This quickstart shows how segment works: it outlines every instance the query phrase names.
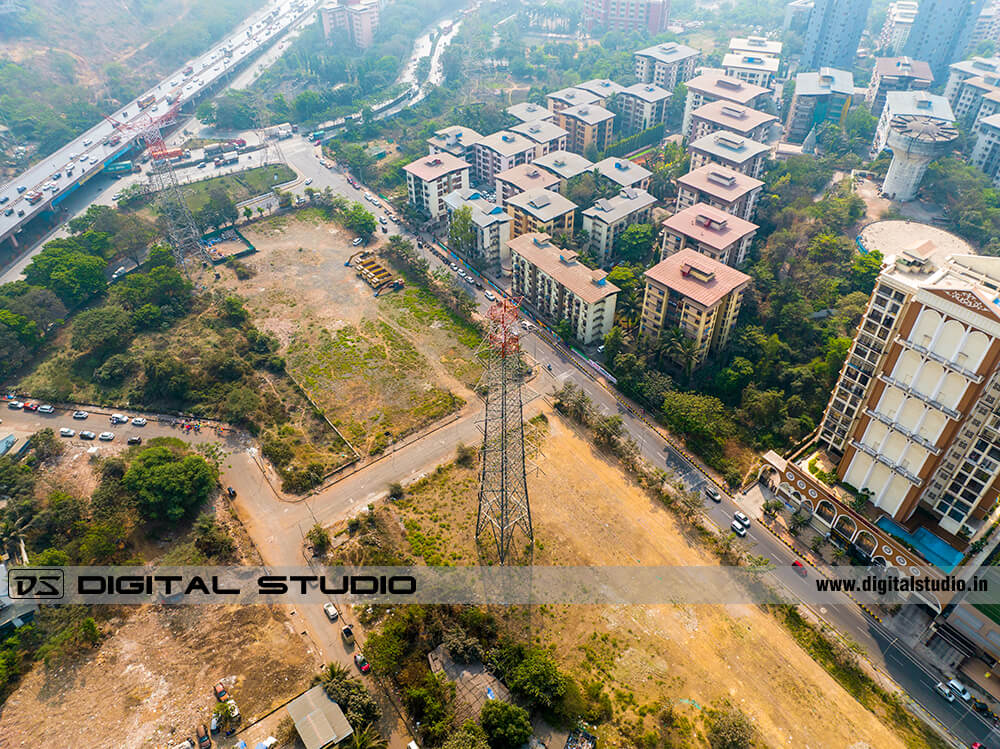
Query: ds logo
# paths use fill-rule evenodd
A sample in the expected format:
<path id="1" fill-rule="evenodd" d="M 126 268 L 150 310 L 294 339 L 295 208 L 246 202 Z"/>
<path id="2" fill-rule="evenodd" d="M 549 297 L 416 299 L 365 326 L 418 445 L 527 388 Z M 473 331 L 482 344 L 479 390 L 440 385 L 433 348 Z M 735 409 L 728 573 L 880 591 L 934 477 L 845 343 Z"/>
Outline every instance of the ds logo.
<path id="1" fill-rule="evenodd" d="M 56 600 L 64 597 L 64 575 L 63 570 L 31 568 L 15 568 L 8 570 L 8 581 L 9 594 L 12 599 L 47 600 Z"/>

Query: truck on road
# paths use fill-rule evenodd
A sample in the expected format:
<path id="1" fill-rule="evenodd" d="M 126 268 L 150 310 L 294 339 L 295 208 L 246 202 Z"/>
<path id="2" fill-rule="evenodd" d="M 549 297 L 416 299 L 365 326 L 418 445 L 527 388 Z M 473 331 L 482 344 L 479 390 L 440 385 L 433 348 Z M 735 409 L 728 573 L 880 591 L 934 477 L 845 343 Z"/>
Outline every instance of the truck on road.
<path id="1" fill-rule="evenodd" d="M 150 94 L 144 97 L 143 97 L 138 100 L 138 105 L 140 109 L 144 109 L 150 106 L 155 103 L 156 99 L 156 94 Z"/>
<path id="2" fill-rule="evenodd" d="M 136 166 L 131 160 L 126 160 L 106 165 L 104 168 L 103 172 L 110 175 L 115 175 L 119 176 L 125 174 L 129 174 L 136 171 Z"/>
<path id="3" fill-rule="evenodd" d="M 38 203 L 42 198 L 42 193 L 32 190 L 26 194 L 25 198 L 29 204 L 34 205 Z"/>

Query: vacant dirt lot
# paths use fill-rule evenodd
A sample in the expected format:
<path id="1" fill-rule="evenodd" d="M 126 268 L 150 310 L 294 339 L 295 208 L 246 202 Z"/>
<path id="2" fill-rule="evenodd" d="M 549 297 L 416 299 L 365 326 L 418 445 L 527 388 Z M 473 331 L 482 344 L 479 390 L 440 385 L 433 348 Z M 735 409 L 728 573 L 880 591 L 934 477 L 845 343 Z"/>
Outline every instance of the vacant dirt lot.
<path id="1" fill-rule="evenodd" d="M 839 747 L 853 746 L 900 747 L 903 743 L 817 665 L 773 618 L 753 606 L 703 607 L 663 605 L 657 606 L 540 606 L 533 609 L 527 623 L 534 641 L 544 646 L 553 645 L 564 666 L 585 683 L 598 682 L 612 696 L 616 719 L 602 730 L 603 746 L 621 746 L 657 726 L 652 717 L 664 706 L 673 705 L 676 722 L 671 737 L 683 746 L 699 746 L 697 715 L 706 707 L 731 702 L 752 717 L 766 746 Z M 536 539 L 535 565 L 713 565 L 717 560 L 686 537 L 670 513 L 658 505 L 555 415 L 537 461 L 540 471 L 528 477 Z M 417 484 L 398 506 L 411 552 L 431 563 L 475 564 L 474 535 L 477 482 L 474 468 L 449 467 Z"/>
<path id="2" fill-rule="evenodd" d="M 244 233 L 260 252 L 242 260 L 255 275 L 242 282 L 226 271 L 218 282 L 206 275 L 204 282 L 244 296 L 258 326 L 279 337 L 290 373 L 361 453 L 376 453 L 395 440 L 455 411 L 467 400 L 480 373 L 472 352 L 478 341 L 475 332 L 445 311 L 432 296 L 412 287 L 375 298 L 373 289 L 344 264 L 358 249 L 352 246 L 353 234 L 306 211 L 301 218 L 278 217 L 246 228 Z M 377 251 L 381 238 L 368 248 Z"/>
<path id="3" fill-rule="evenodd" d="M 4 747 L 42 747 L 56 749 L 90 746 L 139 748 L 171 744 L 193 735 L 197 724 L 209 721 L 215 701 L 211 686 L 221 678 L 230 689 L 247 723 L 300 692 L 320 666 L 316 654 L 305 649 L 291 622 L 277 608 L 263 607 L 182 606 L 178 607 L 146 607 L 103 625 L 110 635 L 90 658 L 80 658 L 76 665 L 50 669 L 42 665 L 31 670 L 0 712 L 0 744 Z"/>

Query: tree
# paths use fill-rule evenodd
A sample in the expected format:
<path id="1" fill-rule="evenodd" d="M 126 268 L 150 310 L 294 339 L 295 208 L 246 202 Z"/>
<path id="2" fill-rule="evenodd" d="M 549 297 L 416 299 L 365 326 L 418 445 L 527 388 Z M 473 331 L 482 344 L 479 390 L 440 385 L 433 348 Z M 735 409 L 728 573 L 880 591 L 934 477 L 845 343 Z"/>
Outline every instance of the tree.
<path id="1" fill-rule="evenodd" d="M 574 330 L 571 322 L 566 319 L 562 319 L 553 326 L 553 329 L 557 336 L 565 343 L 570 343 L 575 339 Z"/>
<path id="2" fill-rule="evenodd" d="M 519 749 L 532 736 L 532 728 L 527 711 L 515 705 L 499 700 L 489 700 L 483 706 L 480 716 L 480 723 L 486 735 L 491 749 Z"/>
<path id="3" fill-rule="evenodd" d="M 641 263 L 645 262 L 652 250 L 653 242 L 653 226 L 649 224 L 632 224 L 621 233 L 615 243 L 615 254 L 628 262 Z"/>
<path id="4" fill-rule="evenodd" d="M 472 211 L 470 206 L 464 206 L 451 213 L 449 232 L 449 242 L 451 249 L 461 254 L 467 255 L 473 250 L 475 239 L 475 231 L 472 219 Z"/>
<path id="5" fill-rule="evenodd" d="M 129 314 L 123 309 L 112 306 L 103 306 L 81 312 L 74 321 L 72 337 L 72 345 L 76 350 L 102 357 L 109 353 L 118 351 L 125 347 L 132 338 L 133 330 Z"/>
<path id="6" fill-rule="evenodd" d="M 444 742 L 441 749 L 490 749 L 485 732 L 480 726 L 471 721 L 467 721 Z"/>
<path id="7" fill-rule="evenodd" d="M 605 362 L 613 362 L 621 351 L 625 344 L 624 335 L 620 327 L 614 326 L 605 336 L 603 341 Z"/>
<path id="8" fill-rule="evenodd" d="M 237 725 L 236 713 L 234 703 L 227 701 L 225 702 L 218 702 L 213 709 L 213 714 L 217 719 L 218 724 L 221 731 L 227 731 Z"/>
<path id="9" fill-rule="evenodd" d="M 123 485 L 138 498 L 140 511 L 146 519 L 164 521 L 177 521 L 208 500 L 215 489 L 217 480 L 217 471 L 203 457 L 191 454 L 179 455 L 164 446 L 153 446 L 145 449 L 137 455 L 129 466 L 122 480 Z"/>
<path id="10" fill-rule="evenodd" d="M 154 399 L 173 400 L 179 399 L 185 396 L 190 386 L 190 370 L 178 358 L 163 351 L 158 351 L 146 356 L 143 362 L 145 377 L 145 391 L 148 396 Z"/>
<path id="11" fill-rule="evenodd" d="M 26 281 L 30 284 L 51 290 L 67 308 L 72 308 L 93 296 L 106 287 L 107 283 L 104 275 L 107 263 L 102 259 L 65 245 L 59 245 L 51 241 L 36 255 L 25 269 L 24 273 Z"/>
<path id="12" fill-rule="evenodd" d="M 200 515 L 194 525 L 195 537 L 195 545 L 205 556 L 219 560 L 227 560 L 235 553 L 235 541 L 224 529 L 219 526 L 211 512 Z"/>
<path id="13" fill-rule="evenodd" d="M 328 697 L 336 702 L 343 710 L 348 721 L 355 730 L 377 723 L 381 716 L 381 710 L 378 704 L 360 681 L 350 676 L 350 672 L 338 664 L 331 663 L 320 673 L 320 681 Z"/>
<path id="14" fill-rule="evenodd" d="M 344 214 L 342 219 L 344 227 L 354 232 L 364 240 L 369 240 L 376 230 L 377 226 L 377 222 L 373 214 L 366 210 L 363 205 L 358 202 L 353 202 Z"/>
<path id="15" fill-rule="evenodd" d="M 369 724 L 365 726 L 360 730 L 354 730 L 350 744 L 350 749 L 388 749 L 388 741 L 384 738 L 380 736 L 374 726 Z"/>
<path id="16" fill-rule="evenodd" d="M 601 416 L 595 419 L 593 425 L 594 437 L 597 444 L 601 446 L 608 447 L 612 446 L 622 435 L 624 431 L 623 421 L 621 415 Z"/>
<path id="17" fill-rule="evenodd" d="M 756 731 L 749 719 L 742 711 L 734 707 L 727 707 L 722 710 L 716 711 L 710 716 L 707 738 L 712 749 L 751 749 L 755 744 Z"/>
<path id="18" fill-rule="evenodd" d="M 306 538 L 312 546 L 315 555 L 320 556 L 324 555 L 329 548 L 331 541 L 329 533 L 321 524 L 315 523 L 306 534 Z"/>
<path id="19" fill-rule="evenodd" d="M 561 700 L 566 691 L 566 679 L 560 672 L 552 657 L 548 652 L 535 648 L 526 651 L 508 675 L 507 682 L 513 692 L 529 702 L 532 706 L 545 709 L 551 709 Z"/>

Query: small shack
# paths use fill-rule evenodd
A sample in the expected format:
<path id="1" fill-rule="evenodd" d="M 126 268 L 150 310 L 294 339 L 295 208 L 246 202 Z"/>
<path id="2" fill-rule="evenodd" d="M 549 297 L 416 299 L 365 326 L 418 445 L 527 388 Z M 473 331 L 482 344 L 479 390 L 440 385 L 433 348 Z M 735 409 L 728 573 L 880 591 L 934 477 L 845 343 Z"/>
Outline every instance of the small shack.
<path id="1" fill-rule="evenodd" d="M 306 749 L 325 749 L 336 745 L 352 734 L 353 730 L 338 704 L 329 698 L 321 685 L 317 685 L 288 703 L 286 710 L 294 722 L 298 734 Z"/>

